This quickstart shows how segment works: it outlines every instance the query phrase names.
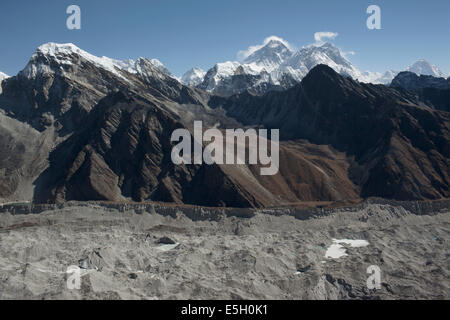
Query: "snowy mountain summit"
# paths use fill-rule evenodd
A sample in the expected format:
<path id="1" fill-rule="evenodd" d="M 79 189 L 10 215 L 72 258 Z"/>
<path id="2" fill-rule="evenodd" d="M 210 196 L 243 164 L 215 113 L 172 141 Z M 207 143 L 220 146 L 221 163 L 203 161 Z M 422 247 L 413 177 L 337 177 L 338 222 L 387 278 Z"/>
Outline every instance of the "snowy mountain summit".
<path id="1" fill-rule="evenodd" d="M 319 44 L 313 44 L 302 48 L 298 51 L 289 59 L 282 64 L 278 73 L 286 73 L 291 75 L 295 80 L 300 81 L 311 69 L 320 64 L 326 64 L 337 72 L 345 76 L 349 76 L 361 82 L 374 82 L 379 76 L 378 74 L 367 72 L 362 72 L 355 67 L 344 55 L 337 47 L 330 43 L 323 43 Z"/>
<path id="2" fill-rule="evenodd" d="M 389 84 L 399 72 L 389 70 L 384 73 L 364 71 L 359 70 L 338 47 L 331 43 L 319 42 L 296 49 L 286 41 L 279 37 L 272 36 L 265 39 L 261 44 L 253 46 L 238 53 L 238 61 L 228 61 L 217 63 L 206 72 L 198 68 L 193 68 L 188 71 L 179 79 L 175 78 L 166 66 L 157 59 L 140 58 L 136 60 L 119 60 L 106 57 L 98 57 L 87 52 L 70 43 L 65 44 L 49 43 L 39 46 L 25 68 L 18 75 L 30 79 L 34 79 L 43 74 L 57 74 L 74 75 L 73 71 L 81 71 L 87 62 L 110 73 L 128 82 L 131 74 L 147 80 L 153 77 L 163 80 L 168 78 L 177 80 L 183 84 L 205 90 L 212 93 L 227 96 L 248 91 L 258 95 L 273 90 L 285 90 L 297 84 L 308 74 L 311 69 L 320 64 L 327 65 L 340 74 L 354 79 L 360 82 L 380 84 Z M 430 75 L 436 77 L 447 77 L 437 67 L 422 59 L 410 66 L 405 70 L 421 75 Z M 8 76 L 0 72 L 0 82 Z"/>
<path id="3" fill-rule="evenodd" d="M 251 47 L 245 52 L 240 52 L 240 55 L 245 58 L 242 64 L 248 65 L 250 69 L 261 72 L 265 71 L 269 73 L 279 68 L 281 64 L 290 58 L 295 52 L 294 48 L 284 40 L 278 37 L 273 36 L 265 39 L 263 45 Z"/>
<path id="4" fill-rule="evenodd" d="M 250 46 L 247 50 L 239 51 L 238 56 L 238 61 L 229 61 L 218 63 L 208 70 L 205 75 L 195 73 L 192 69 L 183 76 L 183 83 L 217 94 L 226 96 L 247 91 L 258 94 L 271 90 L 283 90 L 291 87 L 302 80 L 312 68 L 320 64 L 327 65 L 340 74 L 364 83 L 389 84 L 399 72 L 390 70 L 379 72 L 362 71 L 352 64 L 347 55 L 332 43 L 319 41 L 296 50 L 293 46 L 283 39 L 276 36 L 267 37 L 260 45 Z M 436 77 L 446 77 L 443 73 L 436 67 L 424 60 L 420 60 L 405 70 L 422 75 L 432 75 Z M 196 81 L 189 81 L 190 77 L 194 77 Z"/>
<path id="5" fill-rule="evenodd" d="M 417 74 L 418 75 L 428 75 L 436 77 L 441 77 L 445 78 L 447 76 L 435 66 L 423 59 L 421 59 L 406 69 L 406 71 L 412 72 Z"/>
<path id="6" fill-rule="evenodd" d="M 192 86 L 196 86 L 200 84 L 203 80 L 206 74 L 206 72 L 200 68 L 194 67 L 186 72 L 181 78 L 181 82 L 186 85 Z"/>
<path id="7" fill-rule="evenodd" d="M 51 73 L 64 69 L 64 66 L 70 66 L 76 63 L 75 62 L 74 57 L 81 58 L 86 60 L 103 69 L 120 76 L 119 70 L 125 70 L 131 73 L 135 73 L 133 60 L 122 61 L 113 59 L 106 57 L 97 57 L 79 48 L 71 43 L 62 44 L 54 43 L 47 43 L 38 47 L 36 51 L 25 68 L 18 74 L 30 78 L 34 78 L 40 74 Z M 60 70 L 54 70 L 57 64 L 60 68 Z M 50 59 L 53 63 L 49 63 Z"/>
<path id="8" fill-rule="evenodd" d="M 79 63 L 83 60 L 91 63 L 97 67 L 107 71 L 121 78 L 125 78 L 122 71 L 132 74 L 137 74 L 139 70 L 140 61 L 145 60 L 149 61 L 155 68 L 166 75 L 171 76 L 170 72 L 159 60 L 155 59 L 149 60 L 140 57 L 137 61 L 131 59 L 125 60 L 118 60 L 107 57 L 98 57 L 87 52 L 79 48 L 75 45 L 71 43 L 61 44 L 51 42 L 39 46 L 33 55 L 25 68 L 18 74 L 30 79 L 35 78 L 40 74 L 51 74 L 57 72 L 64 72 L 64 70 Z"/>
<path id="9" fill-rule="evenodd" d="M 272 36 L 265 39 L 261 45 L 253 46 L 244 51 L 240 51 L 237 56 L 241 58 L 241 62 L 229 61 L 217 64 L 207 72 L 202 83 L 197 87 L 211 92 L 226 95 L 234 94 L 248 90 L 257 93 L 267 90 L 281 90 L 289 88 L 302 80 L 312 68 L 320 64 L 326 64 L 342 75 L 351 77 L 361 82 L 369 82 L 380 83 L 383 75 L 379 73 L 363 72 L 357 69 L 336 46 L 330 43 L 316 43 L 297 50 L 286 41 L 276 36 Z"/>

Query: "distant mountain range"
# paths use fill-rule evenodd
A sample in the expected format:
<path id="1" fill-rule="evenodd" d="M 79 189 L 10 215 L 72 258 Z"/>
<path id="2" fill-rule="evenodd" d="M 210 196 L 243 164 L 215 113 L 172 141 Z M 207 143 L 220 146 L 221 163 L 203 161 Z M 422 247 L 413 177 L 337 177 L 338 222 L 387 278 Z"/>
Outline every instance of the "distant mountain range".
<path id="1" fill-rule="evenodd" d="M 247 65 L 233 62 L 216 65 L 197 87 L 183 85 L 156 61 L 143 58 L 125 61 L 96 57 L 70 44 L 49 43 L 38 48 L 24 69 L 16 75 L 2 81 L 0 99 L 0 201 L 62 202 L 72 200 L 145 201 L 150 200 L 211 206 L 262 207 L 290 205 L 303 201 L 354 201 L 369 197 L 379 197 L 402 200 L 450 198 L 450 115 L 445 110 L 448 99 L 443 90 L 427 92 L 364 83 L 353 80 L 348 74 L 358 75 L 358 71 L 330 44 L 307 47 L 296 52 L 272 39 L 266 44 L 267 48 L 258 48 L 246 57 Z M 221 129 L 250 127 L 280 130 L 280 170 L 276 176 L 260 176 L 259 165 L 174 165 L 169 158 L 173 144 L 169 137 L 175 129 L 184 128 L 191 130 L 194 120 L 203 120 L 204 126 Z M 296 78 L 275 72 L 293 65 L 306 72 Z M 230 96 L 214 93 L 220 82 L 241 93 Z M 334 68 L 315 63 L 320 61 L 335 62 Z M 260 92 L 257 96 L 248 89 L 248 82 Z M 195 80 L 201 73 L 194 70 L 189 79 Z"/>
<path id="2" fill-rule="evenodd" d="M 390 70 L 383 73 L 366 71 L 361 71 L 348 60 L 345 53 L 331 43 L 310 44 L 296 51 L 287 41 L 275 36 L 266 38 L 262 45 L 249 47 L 253 49 L 241 57 L 243 61 L 229 61 L 218 63 L 206 72 L 196 67 L 190 69 L 180 78 L 175 77 L 163 63 L 157 59 L 147 60 L 165 74 L 179 81 L 185 85 L 198 88 L 218 95 L 229 96 L 247 91 L 257 94 L 263 94 L 269 91 L 278 91 L 287 89 L 300 82 L 313 67 L 320 64 L 326 64 L 342 75 L 351 77 L 355 80 L 366 83 L 381 84 L 389 85 L 399 72 Z M 37 50 L 46 50 L 50 54 L 55 50 L 79 51 L 86 58 L 107 70 L 112 72 L 116 68 L 137 74 L 136 65 L 142 59 L 121 61 L 105 57 L 99 58 L 77 48 L 66 45 L 62 48 L 56 48 L 54 44 L 49 43 Z M 426 75 L 446 78 L 447 76 L 435 66 L 425 60 L 421 59 L 405 69 L 418 75 Z M 0 81 L 7 76 L 0 72 Z M 29 70 L 23 72 L 35 72 Z"/>
<path id="3" fill-rule="evenodd" d="M 419 75 L 431 76 L 436 77 L 446 77 L 446 75 L 435 66 L 430 64 L 430 63 L 423 59 L 421 59 L 409 67 L 405 70 L 416 74 Z"/>
<path id="4" fill-rule="evenodd" d="M 446 79 L 444 77 L 440 77 L 431 75 L 418 74 L 410 71 L 406 71 L 400 73 L 395 77 L 391 83 L 391 87 L 401 87 L 410 90 L 414 90 L 426 88 L 446 89 L 450 89 L 450 77 Z"/>
<path id="5" fill-rule="evenodd" d="M 391 87 L 398 88 L 402 88 L 414 92 L 420 100 L 424 101 L 427 105 L 432 106 L 436 109 L 447 111 L 450 111 L 450 77 L 446 79 L 441 77 L 440 78 L 429 75 L 419 75 L 408 71 L 399 73 L 394 79 L 391 84 Z"/>
<path id="6" fill-rule="evenodd" d="M 379 84 L 389 84 L 399 72 L 389 70 L 384 73 L 361 71 L 353 65 L 337 47 L 330 43 L 313 44 L 295 51 L 290 44 L 278 37 L 270 37 L 265 40 L 263 45 L 258 47 L 245 56 L 242 62 L 230 61 L 219 63 L 206 72 L 195 67 L 195 82 L 190 81 L 192 70 L 188 71 L 181 79 L 184 84 L 197 86 L 202 89 L 213 93 L 228 96 L 248 90 L 253 93 L 260 94 L 272 90 L 282 90 L 287 89 L 300 82 L 313 67 L 320 64 L 325 64 L 344 76 L 349 76 L 361 82 Z M 431 75 L 437 77 L 444 77 L 443 73 L 436 67 L 424 60 L 420 60 L 406 69 L 419 75 Z"/>

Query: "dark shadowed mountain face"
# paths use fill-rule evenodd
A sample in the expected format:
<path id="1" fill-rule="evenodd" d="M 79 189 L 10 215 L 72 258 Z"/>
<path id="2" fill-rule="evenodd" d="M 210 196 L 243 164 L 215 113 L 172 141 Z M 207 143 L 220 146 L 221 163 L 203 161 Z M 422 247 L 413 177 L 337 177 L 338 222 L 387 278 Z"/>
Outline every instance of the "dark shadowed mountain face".
<path id="1" fill-rule="evenodd" d="M 169 137 L 161 136 L 165 133 L 176 129 L 179 125 L 169 114 L 159 109 L 153 102 L 136 100 L 122 93 L 118 92 L 101 100 L 100 102 L 86 119 L 84 126 L 56 148 L 50 158 L 50 166 L 38 180 L 35 200 L 39 201 L 46 200 L 85 200 L 89 199 L 102 200 L 122 200 L 127 196 L 138 201 L 148 197 L 149 193 L 157 192 L 159 182 L 157 178 L 163 171 L 168 171 L 171 162 L 163 158 L 170 153 Z M 167 194 L 167 201 L 173 200 Z M 167 131 L 161 129 L 167 127 Z"/>
<path id="2" fill-rule="evenodd" d="M 281 146 L 280 172 L 276 176 L 265 177 L 259 176 L 259 166 L 231 165 L 174 165 L 171 160 L 171 153 L 173 145 L 170 141 L 170 135 L 175 129 L 184 128 L 163 106 L 133 94 L 119 92 L 103 98 L 88 116 L 82 129 L 78 130 L 51 153 L 49 167 L 36 181 L 34 202 L 60 202 L 70 200 L 99 200 L 122 201 L 126 200 L 141 201 L 148 200 L 205 205 L 210 206 L 264 207 L 304 201 L 358 199 L 357 187 L 347 178 L 346 171 L 349 165 L 345 156 L 325 146 L 315 146 L 302 141 Z"/>
<path id="3" fill-rule="evenodd" d="M 412 90 L 427 88 L 446 89 L 450 89 L 450 78 L 446 79 L 444 78 L 440 78 L 429 75 L 418 75 L 412 72 L 401 72 L 394 78 L 391 84 L 392 87 L 400 87 L 405 89 Z"/>
<path id="4" fill-rule="evenodd" d="M 106 200 L 115 201 L 132 200 L 136 201 L 151 200 L 181 203 L 192 203 L 214 206 L 231 205 L 247 207 L 258 205 L 246 199 L 218 166 L 209 167 L 174 165 L 171 160 L 171 153 L 173 145 L 170 141 L 171 132 L 184 126 L 170 114 L 163 110 L 161 105 L 133 94 L 119 92 L 103 98 L 87 118 L 83 129 L 77 131 L 53 151 L 50 157 L 50 166 L 36 182 L 35 202 L 59 202 L 69 200 Z"/>
<path id="5" fill-rule="evenodd" d="M 355 159 L 356 163 L 349 172 L 353 182 L 361 187 L 362 197 L 375 196 L 400 199 L 421 199 L 446 197 L 450 195 L 449 185 L 450 143 L 449 138 L 450 114 L 429 108 L 412 94 L 399 91 L 380 85 L 362 84 L 341 76 L 327 66 L 321 65 L 312 70 L 303 80 L 301 84 L 285 92 L 271 92 L 262 97 L 257 97 L 250 94 L 244 94 L 225 99 L 215 99 L 212 104 L 225 110 L 228 115 L 247 125 L 263 125 L 270 128 L 280 128 L 280 134 L 285 139 L 305 139 L 315 144 L 329 145 Z"/>
<path id="6" fill-rule="evenodd" d="M 421 89 L 414 90 L 418 97 L 428 105 L 434 107 L 435 109 L 450 112 L 450 89 L 425 88 Z"/>
<path id="7" fill-rule="evenodd" d="M 418 76 L 417 74 L 410 72 L 402 72 L 394 78 L 390 87 L 401 88 L 412 91 L 417 95 L 419 99 L 423 101 L 428 105 L 440 110 L 450 111 L 450 79 L 440 78 L 427 75 L 422 75 Z"/>

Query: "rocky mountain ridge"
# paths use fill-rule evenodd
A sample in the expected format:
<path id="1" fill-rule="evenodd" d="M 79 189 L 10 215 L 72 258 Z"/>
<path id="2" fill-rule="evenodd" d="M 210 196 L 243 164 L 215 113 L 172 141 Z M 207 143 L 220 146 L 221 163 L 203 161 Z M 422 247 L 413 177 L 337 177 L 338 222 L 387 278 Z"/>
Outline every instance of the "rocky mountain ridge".
<path id="1" fill-rule="evenodd" d="M 138 59 L 131 70 L 108 58 L 93 58 L 81 50 L 63 44 L 60 48 L 51 45 L 38 49 L 22 72 L 2 82 L 3 92 L 0 96 L 1 159 L 0 196 L 5 201 L 65 202 L 70 200 L 137 201 L 161 201 L 212 206 L 243 207 L 269 207 L 294 204 L 306 201 L 352 201 L 371 196 L 403 200 L 449 198 L 449 115 L 411 91 L 357 82 L 323 65 L 313 67 L 299 85 L 295 84 L 289 89 L 256 94 L 247 91 L 230 97 L 213 95 L 200 89 L 185 86 L 147 59 Z M 197 165 L 175 166 L 170 160 L 170 136 L 175 128 L 192 129 L 193 120 L 202 120 L 205 126 L 221 129 L 247 127 L 280 129 L 280 169 L 275 176 L 259 176 L 259 165 Z"/>

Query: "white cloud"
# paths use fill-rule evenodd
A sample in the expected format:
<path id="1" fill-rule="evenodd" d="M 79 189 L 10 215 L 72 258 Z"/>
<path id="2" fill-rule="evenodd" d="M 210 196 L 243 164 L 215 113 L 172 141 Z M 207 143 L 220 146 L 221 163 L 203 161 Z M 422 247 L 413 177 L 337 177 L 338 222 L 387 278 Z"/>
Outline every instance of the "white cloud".
<path id="1" fill-rule="evenodd" d="M 239 60 L 243 60 L 245 59 L 258 50 L 262 48 L 266 45 L 271 41 L 277 41 L 282 43 L 288 48 L 293 51 L 295 51 L 295 47 L 293 47 L 290 43 L 283 39 L 279 37 L 275 36 L 270 36 L 265 39 L 262 44 L 253 46 L 251 46 L 246 50 L 242 50 L 238 52 L 238 58 Z"/>
<path id="2" fill-rule="evenodd" d="M 357 53 L 354 51 L 342 51 L 341 49 L 341 54 L 347 59 L 349 59 L 349 56 L 353 56 Z"/>
<path id="3" fill-rule="evenodd" d="M 317 32 L 314 34 L 314 38 L 316 42 L 320 42 L 319 43 L 324 41 L 324 39 L 328 39 L 331 40 L 335 39 L 338 35 L 338 33 L 332 32 Z"/>

